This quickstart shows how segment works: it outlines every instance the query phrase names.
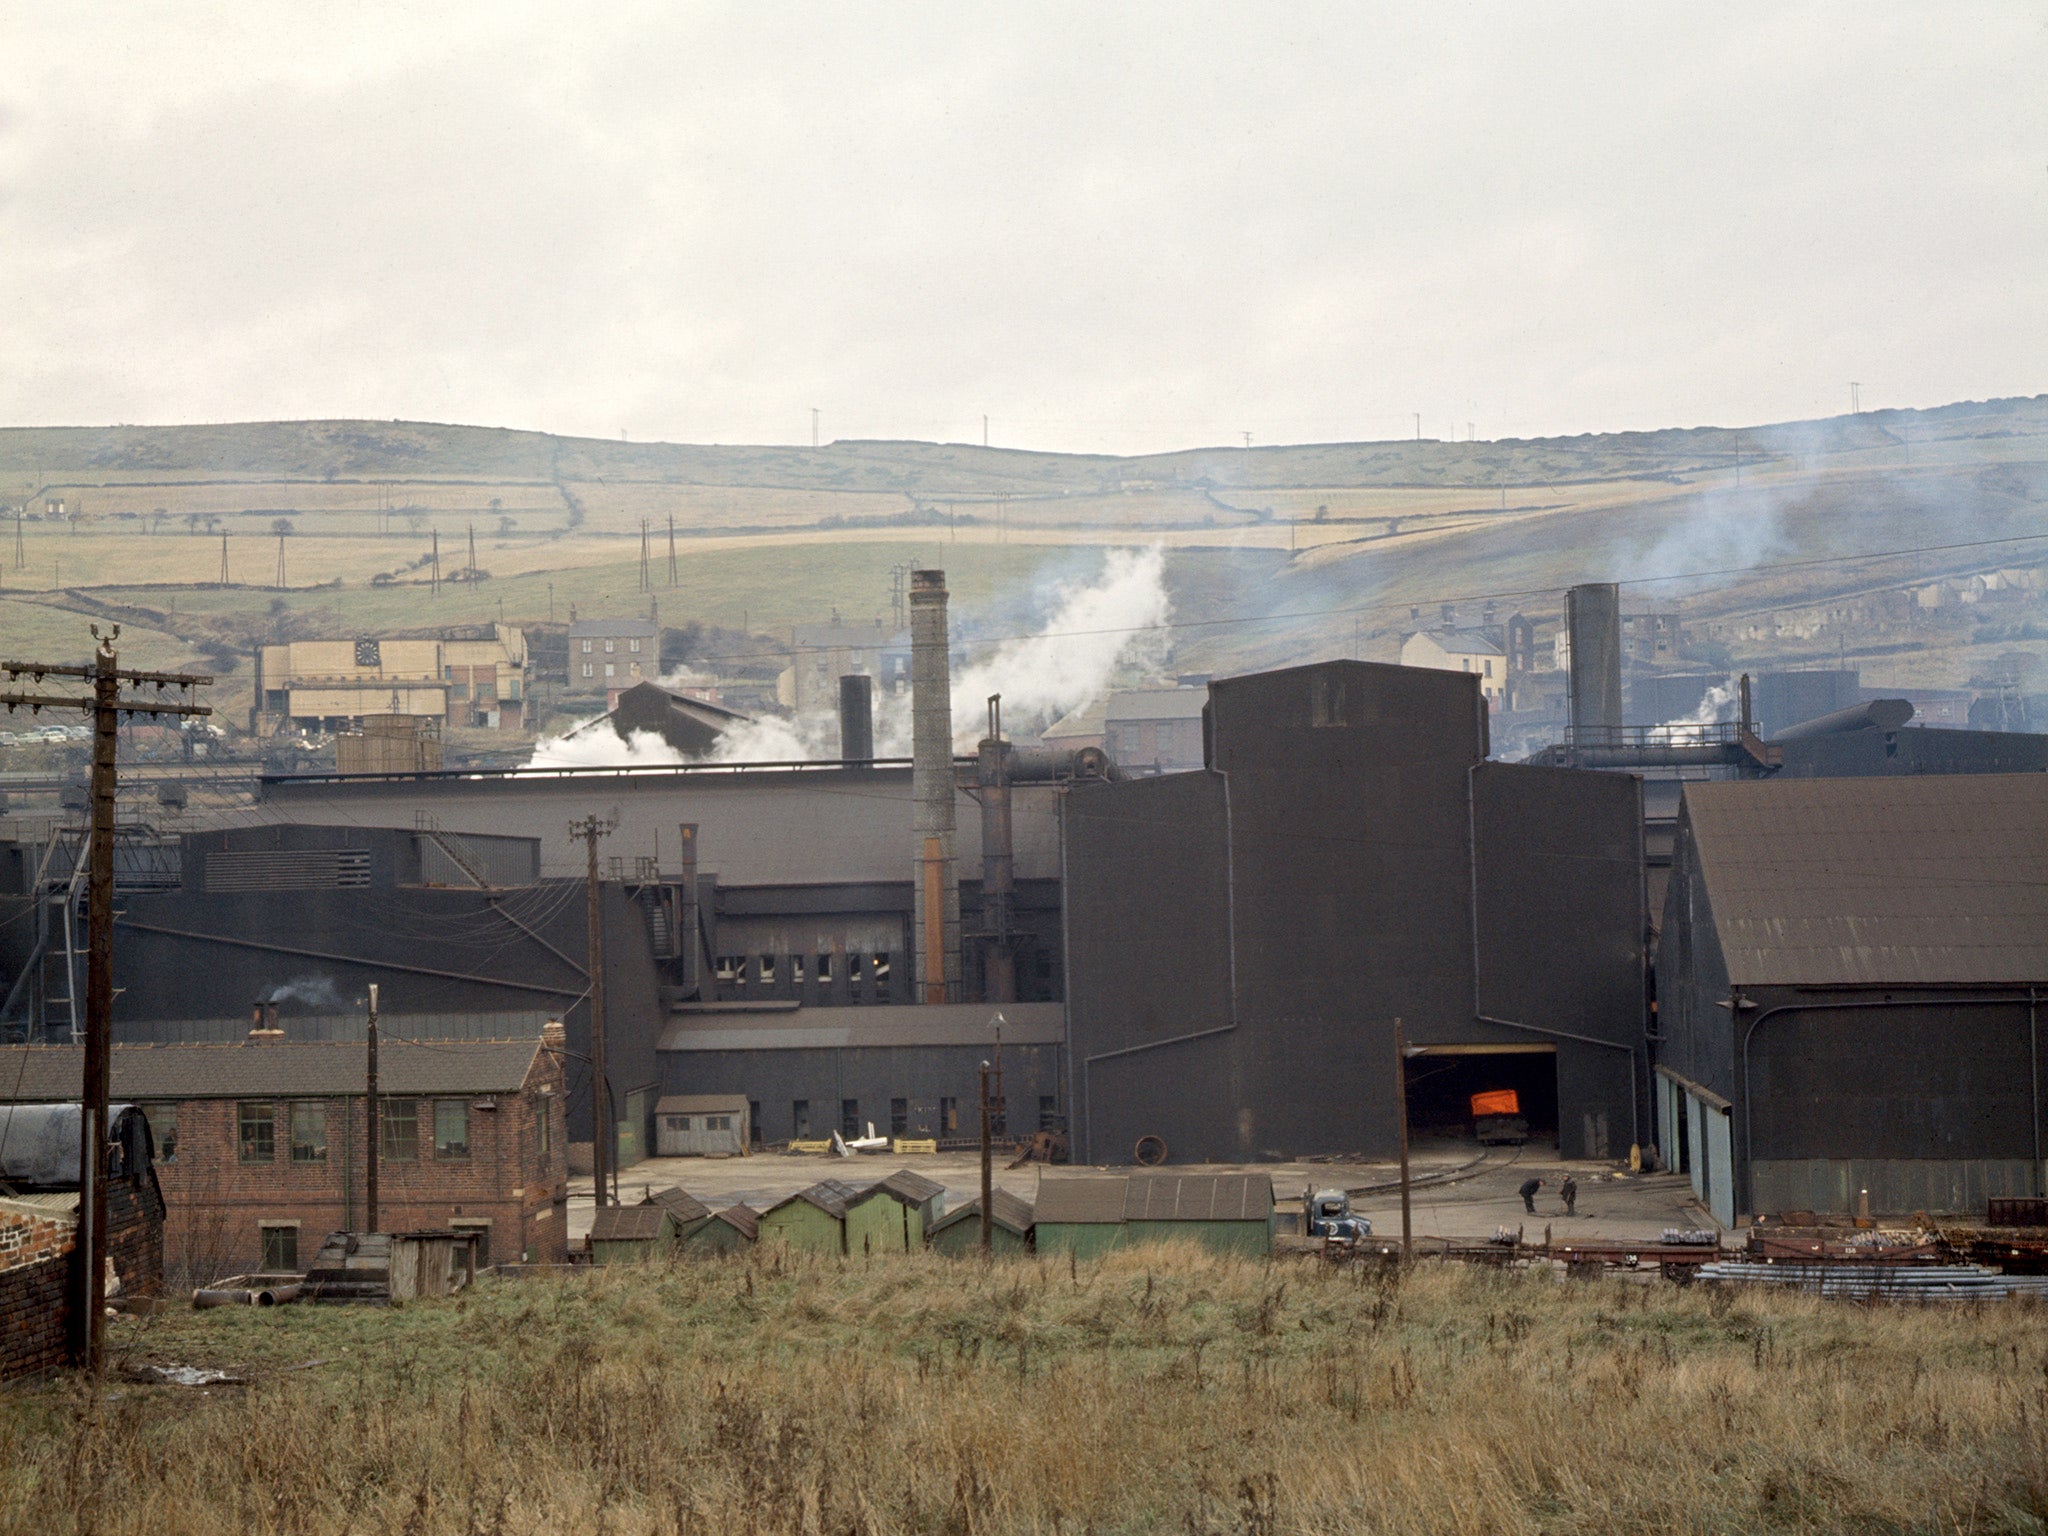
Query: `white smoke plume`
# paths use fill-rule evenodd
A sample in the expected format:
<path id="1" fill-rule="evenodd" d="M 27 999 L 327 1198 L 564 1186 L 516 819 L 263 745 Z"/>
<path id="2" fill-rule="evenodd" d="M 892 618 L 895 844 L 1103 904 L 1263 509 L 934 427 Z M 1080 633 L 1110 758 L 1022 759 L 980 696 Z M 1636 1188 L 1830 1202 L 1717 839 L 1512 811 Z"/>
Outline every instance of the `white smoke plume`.
<path id="1" fill-rule="evenodd" d="M 1164 585 L 1164 551 L 1155 545 L 1141 550 L 1117 549 L 1109 553 L 1100 575 L 1090 582 L 1072 581 L 1053 590 L 1054 611 L 1036 635 L 1002 642 L 992 655 L 962 670 L 953 680 L 952 713 L 956 747 L 970 748 L 986 731 L 988 695 L 1001 694 L 1005 719 L 1045 726 L 1062 714 L 1102 698 L 1119 669 L 1164 660 L 1170 602 Z"/>
<path id="2" fill-rule="evenodd" d="M 641 729 L 624 738 L 602 722 L 602 716 L 574 724 L 567 732 L 537 742 L 525 766 L 530 768 L 639 767 L 681 766 L 686 760 L 657 733 Z"/>
<path id="3" fill-rule="evenodd" d="M 1652 741 L 1683 743 L 1692 737 L 1697 728 L 1728 722 L 1734 719 L 1738 701 L 1739 681 L 1732 675 L 1726 682 L 1709 688 L 1698 705 L 1687 715 L 1666 721 L 1653 728 L 1649 734 Z"/>

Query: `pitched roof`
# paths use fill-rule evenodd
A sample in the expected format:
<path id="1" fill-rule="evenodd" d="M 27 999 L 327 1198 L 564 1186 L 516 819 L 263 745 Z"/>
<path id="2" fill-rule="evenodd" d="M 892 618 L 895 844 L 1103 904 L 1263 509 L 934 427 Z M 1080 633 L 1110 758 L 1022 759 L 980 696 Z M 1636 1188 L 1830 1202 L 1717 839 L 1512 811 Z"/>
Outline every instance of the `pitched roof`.
<path id="1" fill-rule="evenodd" d="M 2048 774 L 2016 774 L 1742 781 L 1687 784 L 1684 811 L 1731 983 L 1741 985 L 2025 984 L 2048 980 Z"/>
<path id="2" fill-rule="evenodd" d="M 568 634 L 571 639 L 592 638 L 645 638 L 658 634 L 659 627 L 656 621 L 644 618 L 600 618 L 596 619 L 580 619 L 569 625 Z"/>
<path id="3" fill-rule="evenodd" d="M 891 1194 L 912 1205 L 922 1205 L 944 1193 L 944 1185 L 908 1169 L 899 1169 L 873 1185 L 868 1193 L 881 1192 Z"/>
<path id="4" fill-rule="evenodd" d="M 125 1101 L 275 1097 L 335 1097 L 365 1092 L 365 1051 L 361 1044 L 341 1042 L 277 1042 L 233 1045 L 114 1045 L 111 1064 L 112 1095 Z M 519 1092 L 541 1050 L 539 1038 L 516 1040 L 384 1041 L 379 1050 L 380 1093 L 398 1097 Z M 78 1099 L 82 1087 L 83 1049 L 69 1046 L 24 1046 L 0 1050 L 0 1099 L 13 1102 L 49 1102 Z"/>
<path id="5" fill-rule="evenodd" d="M 728 1224 L 750 1241 L 758 1237 L 759 1213 L 746 1204 L 741 1203 L 711 1211 L 711 1219 Z"/>
<path id="6" fill-rule="evenodd" d="M 811 1204 L 836 1219 L 843 1219 L 848 1205 L 856 1198 L 867 1191 L 870 1186 L 849 1184 L 843 1181 L 827 1179 L 819 1181 L 775 1203 L 764 1214 L 768 1214 L 800 1200 Z"/>
<path id="7" fill-rule="evenodd" d="M 1038 1189 L 1034 1216 L 1039 1224 L 1116 1224 L 1123 1220 L 1127 1175 L 1066 1175 L 1042 1177 Z"/>
<path id="8" fill-rule="evenodd" d="M 1035 1220 L 1034 1205 L 1018 1196 L 998 1187 L 992 1190 L 990 1204 L 992 1223 L 1021 1237 L 1028 1236 Z M 928 1231 L 935 1233 L 952 1227 L 964 1221 L 979 1223 L 980 1199 L 976 1197 L 951 1210 L 932 1224 Z"/>
<path id="9" fill-rule="evenodd" d="M 1123 1214 L 1126 1221 L 1232 1221 L 1265 1220 L 1273 1208 L 1272 1184 L 1269 1174 L 1177 1174 L 1149 1173 L 1128 1176 Z"/>
<path id="10" fill-rule="evenodd" d="M 1441 651 L 1454 655 L 1464 654 L 1499 656 L 1504 654 L 1501 646 L 1484 629 L 1468 628 L 1438 628 L 1416 632 L 1408 638 L 1426 637 L 1435 643 Z"/>
<path id="11" fill-rule="evenodd" d="M 656 1205 L 666 1210 L 678 1224 L 701 1220 L 710 1214 L 709 1208 L 679 1187 L 673 1186 L 647 1194 L 642 1205 Z"/>
<path id="12" fill-rule="evenodd" d="M 659 1204 L 643 1204 L 635 1206 L 604 1206 L 596 1211 L 589 1235 L 591 1242 L 614 1241 L 653 1241 L 661 1237 L 665 1227 L 673 1222 L 669 1211 Z"/>
<path id="13" fill-rule="evenodd" d="M 726 1113 L 743 1114 L 748 1113 L 749 1101 L 745 1095 L 708 1095 L 671 1095 L 660 1098 L 655 1107 L 656 1114 Z"/>

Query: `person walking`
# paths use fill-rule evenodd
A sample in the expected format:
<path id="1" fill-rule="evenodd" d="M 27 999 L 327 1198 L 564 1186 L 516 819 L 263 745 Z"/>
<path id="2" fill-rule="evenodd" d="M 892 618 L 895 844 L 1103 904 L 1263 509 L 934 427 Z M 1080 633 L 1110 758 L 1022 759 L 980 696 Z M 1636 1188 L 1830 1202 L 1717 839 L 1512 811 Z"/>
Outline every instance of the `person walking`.
<path id="1" fill-rule="evenodd" d="M 1535 1196 L 1544 1187 L 1545 1181 L 1539 1177 L 1531 1177 L 1520 1186 L 1519 1193 L 1524 1202 L 1526 1211 L 1531 1214 L 1535 1213 Z"/>
<path id="2" fill-rule="evenodd" d="M 1560 1195 L 1564 1204 L 1566 1216 L 1575 1216 L 1575 1205 L 1578 1188 L 1575 1177 L 1568 1173 L 1560 1188 Z"/>

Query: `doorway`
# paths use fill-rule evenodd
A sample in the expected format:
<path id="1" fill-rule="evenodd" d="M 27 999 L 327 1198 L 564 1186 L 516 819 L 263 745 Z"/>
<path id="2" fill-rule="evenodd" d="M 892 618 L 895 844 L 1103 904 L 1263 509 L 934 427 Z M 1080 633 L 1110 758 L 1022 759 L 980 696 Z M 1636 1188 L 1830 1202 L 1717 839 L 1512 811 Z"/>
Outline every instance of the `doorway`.
<path id="1" fill-rule="evenodd" d="M 1477 1094 L 1507 1090 L 1516 1094 L 1519 1115 L 1527 1122 L 1530 1140 L 1557 1141 L 1558 1101 L 1555 1046 L 1544 1044 L 1503 1046 L 1493 1045 L 1428 1046 L 1407 1062 L 1407 1107 L 1412 1136 L 1473 1139 L 1475 1133 L 1471 1099 Z"/>

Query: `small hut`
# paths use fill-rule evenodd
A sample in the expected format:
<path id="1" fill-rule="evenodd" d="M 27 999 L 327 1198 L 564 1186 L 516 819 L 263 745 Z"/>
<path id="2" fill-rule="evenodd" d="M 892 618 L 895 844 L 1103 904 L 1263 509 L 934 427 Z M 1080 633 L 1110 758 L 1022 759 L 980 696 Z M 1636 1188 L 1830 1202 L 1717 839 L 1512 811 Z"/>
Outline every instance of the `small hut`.
<path id="1" fill-rule="evenodd" d="M 835 1180 L 823 1180 L 781 1200 L 759 1216 L 759 1234 L 761 1241 L 780 1241 L 795 1249 L 836 1254 L 847 1253 L 846 1220 L 848 1205 L 866 1189 Z"/>
<path id="2" fill-rule="evenodd" d="M 847 1253 L 857 1255 L 879 1252 L 909 1252 L 921 1247 L 945 1186 L 908 1170 L 900 1170 L 854 1196 L 848 1203 L 845 1220 Z"/>
<path id="3" fill-rule="evenodd" d="M 664 1156 L 745 1156 L 750 1146 L 749 1101 L 744 1095 L 673 1095 L 660 1098 L 655 1106 L 657 1155 Z"/>
<path id="4" fill-rule="evenodd" d="M 685 1239 L 712 1216 L 709 1207 L 679 1187 L 673 1186 L 647 1193 L 642 1204 L 658 1206 L 667 1211 L 673 1223 L 677 1241 Z"/>
<path id="5" fill-rule="evenodd" d="M 1034 1238 L 1039 1253 L 1072 1252 L 1083 1258 L 1136 1242 L 1192 1239 L 1218 1251 L 1261 1257 L 1273 1251 L 1274 1203 L 1271 1180 L 1268 1174 L 1197 1174 L 1135 1173 L 1124 1175 L 1085 1175 L 1042 1178 L 1038 1192 Z"/>
<path id="6" fill-rule="evenodd" d="M 586 1244 L 594 1264 L 626 1263 L 644 1260 L 671 1246 L 675 1238 L 675 1223 L 668 1210 L 658 1204 L 648 1203 L 635 1206 L 607 1206 L 598 1208 Z"/>
<path id="7" fill-rule="evenodd" d="M 759 1214 L 744 1203 L 713 1210 L 708 1219 L 686 1234 L 682 1242 L 682 1251 L 694 1255 L 707 1255 L 740 1251 L 754 1244 L 758 1237 Z"/>
<path id="8" fill-rule="evenodd" d="M 991 1193 L 991 1252 L 1000 1255 L 1025 1255 L 1031 1251 L 1035 1216 L 1032 1203 L 997 1187 Z M 928 1230 L 928 1244 L 933 1250 L 951 1256 L 971 1255 L 979 1250 L 981 1201 L 976 1197 L 945 1213 Z"/>

